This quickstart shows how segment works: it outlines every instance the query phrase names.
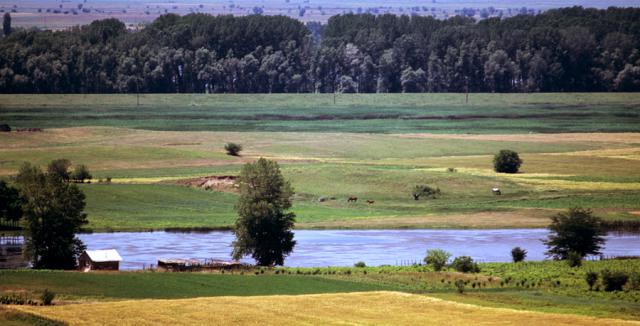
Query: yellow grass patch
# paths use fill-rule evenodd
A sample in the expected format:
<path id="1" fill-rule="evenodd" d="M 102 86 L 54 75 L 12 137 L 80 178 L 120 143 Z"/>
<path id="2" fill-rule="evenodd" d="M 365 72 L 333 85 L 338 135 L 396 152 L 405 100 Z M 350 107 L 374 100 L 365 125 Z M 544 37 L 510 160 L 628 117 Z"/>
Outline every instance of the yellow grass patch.
<path id="1" fill-rule="evenodd" d="M 546 155 L 561 155 L 574 156 L 595 157 L 616 158 L 623 159 L 636 160 L 640 160 L 640 148 L 634 148 L 603 149 L 582 151 L 563 153 L 551 153 Z"/>
<path id="2" fill-rule="evenodd" d="M 494 135 L 451 134 L 428 134 L 397 134 L 396 137 L 409 138 L 453 139 L 474 140 L 501 141 L 519 141 L 547 143 L 566 142 L 600 142 L 626 144 L 640 144 L 640 133 L 579 133 L 533 134 L 516 134 Z"/>
<path id="3" fill-rule="evenodd" d="M 572 315 L 556 314 L 483 307 L 453 302 L 419 295 L 394 292 L 366 292 L 362 293 L 328 294 L 293 296 L 218 297 L 175 300 L 146 300 L 80 304 L 46 307 L 19 306 L 15 309 L 67 322 L 71 325 L 204 325 L 225 325 L 229 324 L 256 325 L 415 325 L 423 324 L 440 325 L 544 325 L 640 325 L 637 322 Z"/>
<path id="4" fill-rule="evenodd" d="M 581 181 L 575 181 L 556 179 L 552 179 L 555 177 L 569 177 L 573 175 L 561 174 L 535 173 L 520 173 L 514 174 L 498 173 L 489 169 L 467 168 L 458 168 L 457 172 L 478 176 L 483 176 L 507 179 L 522 184 L 536 187 L 540 190 L 551 190 L 563 189 L 574 190 L 640 190 L 640 183 L 627 183 L 605 182 Z M 426 171 L 445 171 L 441 168 L 429 168 L 427 169 L 416 169 Z"/>

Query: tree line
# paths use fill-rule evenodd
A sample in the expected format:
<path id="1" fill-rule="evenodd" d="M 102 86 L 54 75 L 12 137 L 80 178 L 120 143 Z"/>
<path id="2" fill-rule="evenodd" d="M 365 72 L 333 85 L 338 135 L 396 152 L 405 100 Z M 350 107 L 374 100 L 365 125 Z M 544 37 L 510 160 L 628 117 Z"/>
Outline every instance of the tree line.
<path id="1" fill-rule="evenodd" d="M 552 10 L 536 15 L 521 15 L 504 19 L 492 18 L 479 21 L 459 16 L 442 21 L 431 17 L 361 14 L 348 14 L 331 17 L 326 25 L 308 24 L 283 16 L 213 16 L 204 14 L 164 15 L 137 31 L 128 31 L 123 23 L 115 19 L 107 19 L 62 31 L 10 28 L 10 18 L 4 30 L 11 32 L 0 40 L 0 93 L 266 93 L 333 92 L 353 93 L 418 92 L 547 92 L 640 91 L 640 8 L 612 8 L 601 10 L 575 7 Z"/>

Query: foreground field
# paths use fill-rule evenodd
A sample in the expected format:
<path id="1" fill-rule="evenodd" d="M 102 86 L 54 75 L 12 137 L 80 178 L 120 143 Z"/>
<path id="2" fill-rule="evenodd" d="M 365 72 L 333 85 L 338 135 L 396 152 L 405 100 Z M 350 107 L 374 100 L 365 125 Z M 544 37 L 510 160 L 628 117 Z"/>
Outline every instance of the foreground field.
<path id="1" fill-rule="evenodd" d="M 628 274 L 640 273 L 640 260 L 610 260 L 606 261 L 589 261 L 579 268 L 569 268 L 565 262 L 557 261 L 514 263 L 492 263 L 480 264 L 481 274 L 464 274 L 449 270 L 437 272 L 426 266 L 387 266 L 358 268 L 350 267 L 253 269 L 220 273 L 172 273 L 146 272 L 94 273 L 19 270 L 13 271 L 0 271 L 0 294 L 17 294 L 36 299 L 45 288 L 56 292 L 56 304 L 60 305 L 120 300 L 165 299 L 177 299 L 206 297 L 292 295 L 351 292 L 396 291 L 417 294 L 486 307 L 497 307 L 557 314 L 576 314 L 595 317 L 631 320 L 640 320 L 640 291 L 631 289 L 623 291 L 605 292 L 600 281 L 591 291 L 584 279 L 587 272 L 592 271 L 600 274 L 603 270 L 622 271 Z M 464 294 L 459 294 L 455 283 L 458 279 L 464 281 Z"/>
<path id="2" fill-rule="evenodd" d="M 444 325 L 467 325 L 473 323 L 500 325 L 511 325 L 520 323 L 535 324 L 550 323 L 554 325 L 637 325 L 638 323 L 619 320 L 567 315 L 526 312 L 507 309 L 489 308 L 451 302 L 419 295 L 393 292 L 371 292 L 363 293 L 307 295 L 302 296 L 252 297 L 228 297 L 173 300 L 147 300 L 71 305 L 56 307 L 18 307 L 19 310 L 66 322 L 72 325 L 101 325 L 105 323 L 124 325 L 154 325 L 158 324 L 189 325 L 204 323 L 221 325 L 234 324 L 286 325 L 315 324 L 335 325 L 354 324 L 377 324 L 412 325 L 425 323 Z"/>

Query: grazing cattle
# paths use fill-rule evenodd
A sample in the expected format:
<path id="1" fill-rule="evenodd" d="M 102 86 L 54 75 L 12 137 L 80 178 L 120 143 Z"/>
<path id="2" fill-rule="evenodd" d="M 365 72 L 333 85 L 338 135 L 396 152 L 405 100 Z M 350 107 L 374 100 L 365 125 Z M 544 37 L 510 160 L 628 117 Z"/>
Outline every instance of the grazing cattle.
<path id="1" fill-rule="evenodd" d="M 366 200 L 367 204 L 369 204 L 370 205 L 375 203 L 375 201 L 373 200 Z"/>
<path id="2" fill-rule="evenodd" d="M 492 188 L 492 193 L 495 195 L 501 195 L 501 191 L 500 188 L 494 187 L 496 188 Z"/>
<path id="3" fill-rule="evenodd" d="M 348 198 L 348 202 L 357 202 L 358 198 L 359 197 L 352 196 Z"/>

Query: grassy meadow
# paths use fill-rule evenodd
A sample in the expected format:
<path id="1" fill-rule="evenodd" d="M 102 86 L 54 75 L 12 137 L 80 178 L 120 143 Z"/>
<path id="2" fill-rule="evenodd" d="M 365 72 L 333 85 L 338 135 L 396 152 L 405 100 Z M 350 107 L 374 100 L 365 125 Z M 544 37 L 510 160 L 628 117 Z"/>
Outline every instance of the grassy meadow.
<path id="1" fill-rule="evenodd" d="M 0 121 L 16 128 L 44 128 L 44 132 L 16 132 L 0 134 L 0 177 L 10 178 L 24 161 L 44 166 L 53 159 L 64 157 L 77 164 L 87 164 L 94 176 L 93 183 L 80 185 L 86 196 L 90 230 L 143 230 L 173 228 L 230 228 L 235 220 L 234 206 L 237 196 L 234 192 L 210 191 L 178 185 L 182 179 L 216 175 L 237 175 L 242 165 L 261 156 L 277 160 L 296 191 L 293 210 L 297 215 L 297 228 L 481 228 L 544 227 L 553 213 L 574 206 L 590 207 L 607 220 L 640 220 L 640 134 L 638 130 L 640 94 L 471 94 L 467 105 L 462 94 L 432 94 L 338 95 L 333 105 L 333 95 L 140 95 L 140 106 L 136 106 L 136 95 L 0 95 Z M 518 151 L 524 161 L 521 172 L 512 176 L 492 172 L 492 156 L 502 148 Z M 413 201 L 411 191 L 419 183 L 441 188 L 441 198 Z M 239 158 L 226 155 L 223 148 L 226 142 L 241 143 L 244 148 Z M 492 187 L 500 187 L 503 193 L 500 197 L 491 194 Z M 346 203 L 349 196 L 358 196 L 358 203 Z M 111 184 L 96 182 L 109 176 Z M 376 201 L 369 206 L 364 200 Z"/>

